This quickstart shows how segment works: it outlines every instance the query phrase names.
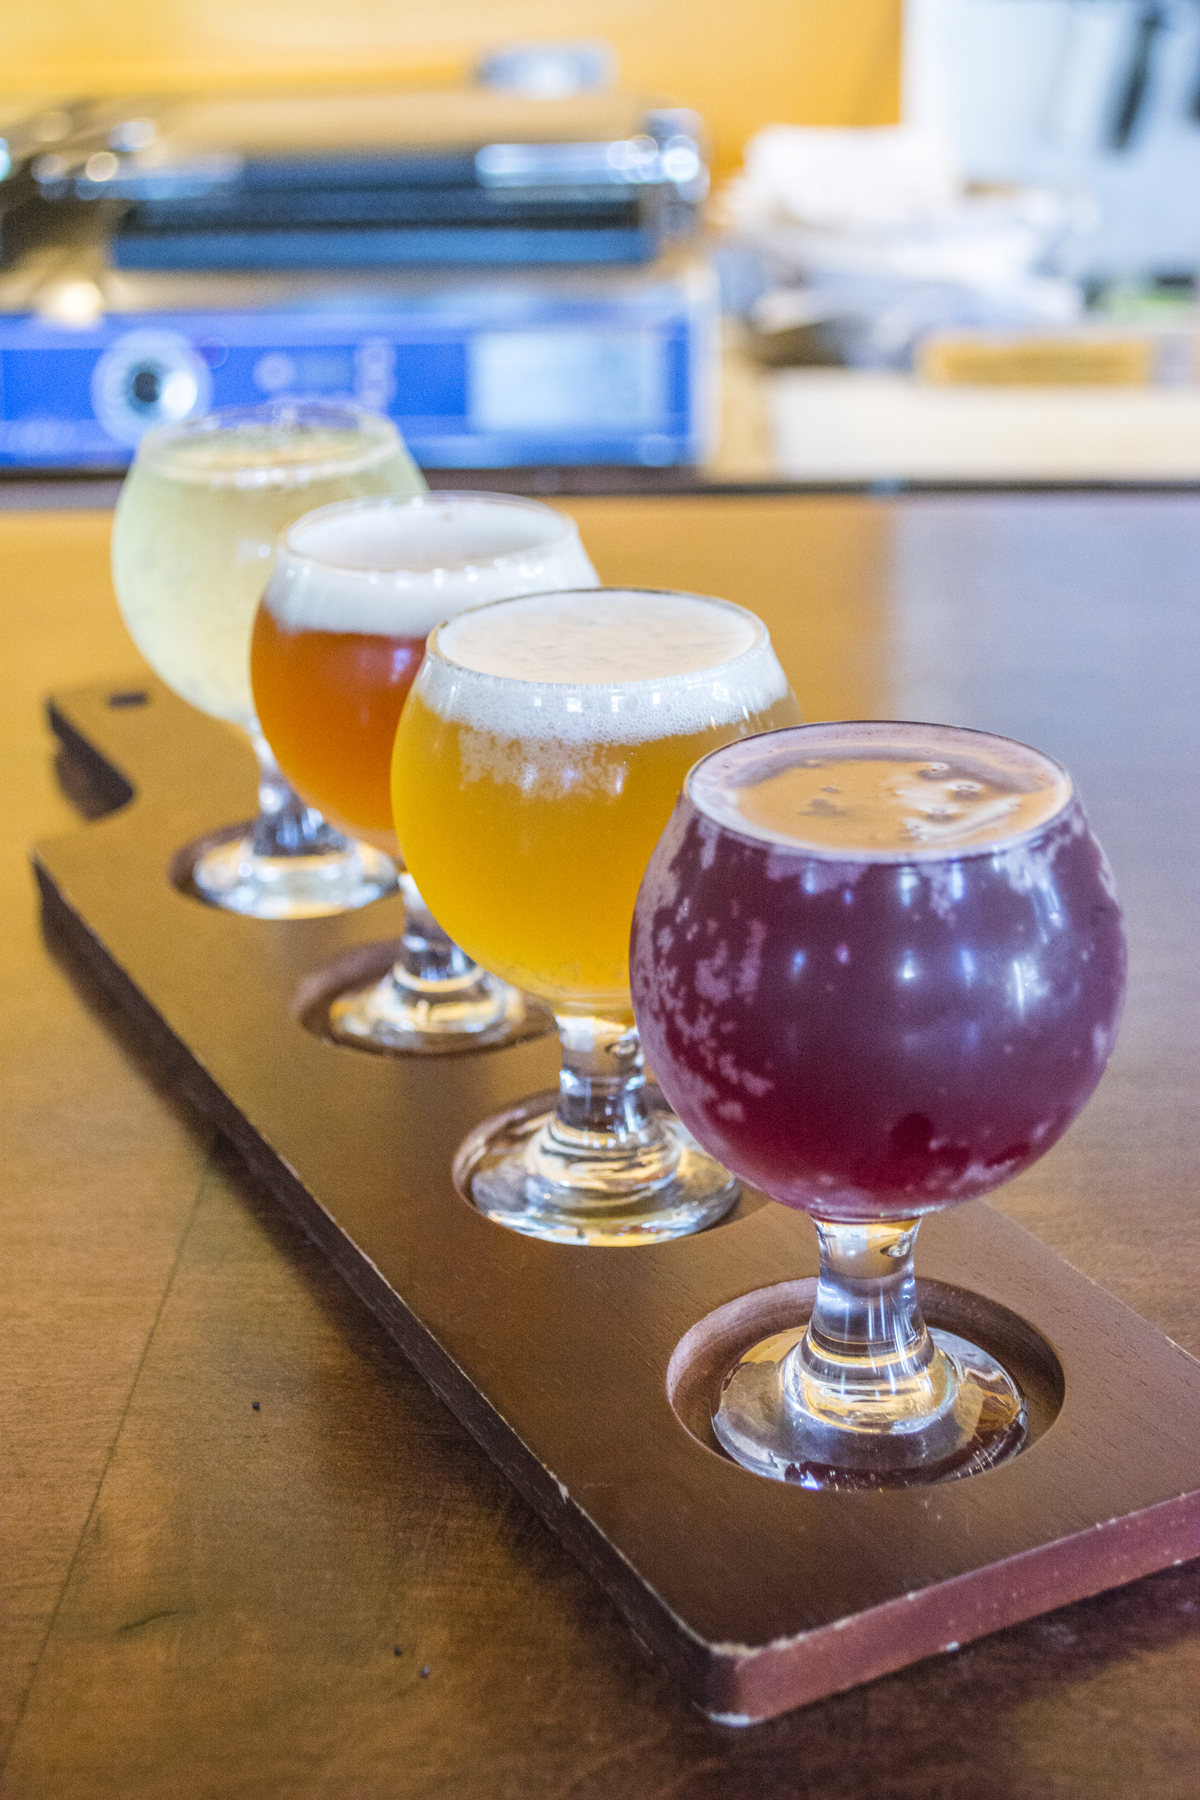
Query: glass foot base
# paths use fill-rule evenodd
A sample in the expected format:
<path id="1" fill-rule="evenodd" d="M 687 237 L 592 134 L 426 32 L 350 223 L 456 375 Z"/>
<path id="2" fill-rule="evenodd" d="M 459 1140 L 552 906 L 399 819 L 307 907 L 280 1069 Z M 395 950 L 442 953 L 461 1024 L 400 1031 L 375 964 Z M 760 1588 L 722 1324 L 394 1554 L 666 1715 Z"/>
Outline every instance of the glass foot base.
<path id="1" fill-rule="evenodd" d="M 982 1348 L 944 1330 L 930 1328 L 930 1335 L 951 1366 L 953 1397 L 930 1421 L 884 1434 L 831 1425 L 798 1407 L 785 1359 L 805 1335 L 803 1324 L 768 1338 L 747 1351 L 726 1377 L 713 1422 L 714 1434 L 731 1457 L 752 1472 L 809 1489 L 838 1491 L 933 1484 L 974 1475 L 1007 1459 L 1020 1449 L 1025 1437 L 1026 1413 L 1023 1397 L 1001 1364 Z"/>
<path id="2" fill-rule="evenodd" d="M 664 1181 L 610 1195 L 561 1188 L 532 1174 L 526 1157 L 533 1137 L 547 1125 L 552 1115 L 552 1096 L 544 1096 L 478 1127 L 461 1147 L 453 1172 L 460 1192 L 486 1217 L 523 1235 L 575 1245 L 625 1247 L 657 1243 L 693 1233 L 723 1217 L 739 1197 L 739 1185 L 731 1173 L 704 1152 L 655 1091 L 650 1101 L 664 1128 L 679 1143 L 679 1161 L 674 1173 Z"/>
<path id="3" fill-rule="evenodd" d="M 384 1052 L 434 1055 L 494 1046 L 541 1034 L 553 1029 L 553 1018 L 536 1001 L 482 970 L 467 993 L 441 998 L 427 991 L 451 984 L 424 983 L 425 993 L 415 994 L 401 985 L 391 973 L 368 988 L 340 995 L 328 1006 L 327 1035 L 352 1047 Z"/>
<path id="4" fill-rule="evenodd" d="M 272 920 L 314 918 L 355 910 L 395 890 L 398 881 L 394 864 L 384 853 L 363 842 L 352 842 L 347 850 L 310 855 L 263 856 L 255 853 L 249 833 L 222 841 L 202 851 L 190 868 L 191 882 L 203 898 L 213 905 L 247 916 Z"/>

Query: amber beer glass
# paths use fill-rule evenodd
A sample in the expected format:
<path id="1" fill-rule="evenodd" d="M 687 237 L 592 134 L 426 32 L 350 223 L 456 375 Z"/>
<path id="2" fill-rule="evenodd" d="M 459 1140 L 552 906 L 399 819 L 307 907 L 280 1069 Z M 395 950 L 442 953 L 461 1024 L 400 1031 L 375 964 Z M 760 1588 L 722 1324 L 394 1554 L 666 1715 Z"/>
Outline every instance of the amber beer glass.
<path id="1" fill-rule="evenodd" d="M 421 662 L 429 630 L 440 621 L 482 601 L 564 585 L 595 585 L 597 578 L 572 521 L 543 504 L 500 494 L 441 493 L 399 501 L 367 500 L 322 508 L 294 523 L 283 535 L 252 636 L 251 667 L 255 705 L 275 755 L 296 788 L 338 824 L 396 853 L 390 789 L 392 746 L 402 709 Z M 465 1041 L 492 1041 L 527 1024 L 522 994 L 473 964 L 435 923 L 410 876 L 403 875 L 406 921 L 402 954 L 385 980 L 335 1000 L 329 1019 L 334 1034 L 360 1045 L 396 1050 L 438 1051 Z"/>
<path id="2" fill-rule="evenodd" d="M 637 885 L 690 764 L 705 751 L 733 738 L 797 720 L 798 710 L 761 620 L 724 601 L 689 594 L 601 589 L 506 601 L 462 614 L 434 632 L 397 735 L 392 779 L 397 828 L 409 866 L 447 930 L 485 966 L 550 1003 L 558 1020 L 564 1056 L 558 1105 L 482 1128 L 467 1151 L 471 1197 L 481 1211 L 520 1232 L 577 1243 L 636 1245 L 698 1229 L 729 1208 L 738 1190 L 725 1169 L 703 1154 L 646 1087 L 629 994 L 628 939 Z"/>

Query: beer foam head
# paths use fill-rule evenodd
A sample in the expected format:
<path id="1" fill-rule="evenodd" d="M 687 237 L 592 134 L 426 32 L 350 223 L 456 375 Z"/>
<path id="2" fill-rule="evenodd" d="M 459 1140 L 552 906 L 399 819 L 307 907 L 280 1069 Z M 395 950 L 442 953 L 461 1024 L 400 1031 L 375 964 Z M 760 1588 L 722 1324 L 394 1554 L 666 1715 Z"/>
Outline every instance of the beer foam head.
<path id="1" fill-rule="evenodd" d="M 168 480 L 211 488 L 300 487 L 319 481 L 357 475 L 402 453 L 398 432 L 391 420 L 349 405 L 311 403 L 224 409 L 195 420 L 157 427 L 145 433 L 138 450 L 138 462 Z"/>
<path id="2" fill-rule="evenodd" d="M 598 581 L 573 522 L 542 503 L 491 494 L 437 494 L 404 499 L 374 498 L 338 503 L 303 516 L 284 533 L 264 601 L 282 628 L 417 637 L 468 606 L 564 584 L 589 587 Z"/>
<path id="3" fill-rule="evenodd" d="M 689 775 L 686 792 L 700 811 L 717 823 L 774 845 L 842 860 L 909 862 L 998 849 L 1045 824 L 1065 807 L 1073 791 L 1069 775 L 1049 757 L 1015 741 L 959 728 L 883 721 L 802 726 L 730 745 L 706 758 Z"/>
<path id="4" fill-rule="evenodd" d="M 592 592 L 551 592 L 465 612 L 436 631 L 421 679 L 425 702 L 435 710 L 502 739 L 557 738 L 568 743 L 634 742 L 697 732 L 764 711 L 789 692 L 763 623 L 752 614 L 723 600 L 683 593 L 599 588 Z"/>

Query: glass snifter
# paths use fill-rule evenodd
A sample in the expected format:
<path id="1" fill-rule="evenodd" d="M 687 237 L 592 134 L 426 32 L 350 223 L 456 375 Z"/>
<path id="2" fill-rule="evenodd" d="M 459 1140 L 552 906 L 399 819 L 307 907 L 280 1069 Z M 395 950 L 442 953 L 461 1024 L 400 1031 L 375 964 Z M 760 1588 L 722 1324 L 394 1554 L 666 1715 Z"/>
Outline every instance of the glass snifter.
<path id="1" fill-rule="evenodd" d="M 568 1243 L 607 1246 L 644 1244 L 698 1230 L 729 1209 L 738 1190 L 728 1171 L 703 1154 L 647 1087 L 629 999 L 628 934 L 638 883 L 689 766 L 705 748 L 800 715 L 761 620 L 723 600 L 683 593 L 599 589 L 506 600 L 460 613 L 433 633 L 397 733 L 392 780 L 397 829 L 406 860 L 437 918 L 480 963 L 553 1007 L 564 1056 L 556 1104 L 480 1127 L 469 1192 L 477 1208 L 514 1231 Z"/>
<path id="2" fill-rule="evenodd" d="M 753 1348 L 728 1375 L 713 1428 L 730 1454 L 757 1472 L 819 1488 L 926 1482 L 977 1472 L 1019 1449 L 1026 1425 L 1022 1397 L 1005 1369 L 981 1347 L 923 1323 L 911 1261 L 921 1215 L 972 1199 L 1017 1176 L 1056 1142 L 1093 1092 L 1113 1047 L 1124 988 L 1125 946 L 1112 877 L 1064 769 L 1040 752 L 996 736 L 935 725 L 869 721 L 797 727 L 725 747 L 696 765 L 644 878 L 635 914 L 630 973 L 636 1016 L 655 1075 L 680 1116 L 708 1151 L 777 1200 L 813 1215 L 821 1250 L 816 1304 L 809 1324 Z"/>
<path id="3" fill-rule="evenodd" d="M 122 614 L 136 645 L 163 681 L 192 706 L 247 732 L 259 763 L 259 816 L 243 831 L 224 832 L 193 861 L 192 880 L 208 901 L 260 919 L 317 916 L 360 906 L 395 887 L 395 867 L 378 848 L 346 838 L 291 788 L 276 762 L 255 714 L 249 671 L 250 631 L 281 528 L 320 504 L 370 494 L 408 495 L 426 487 L 390 420 L 349 404 L 284 400 L 259 407 L 231 408 L 149 431 L 142 440 L 117 504 L 112 543 L 113 578 Z"/>
<path id="4" fill-rule="evenodd" d="M 281 537 L 274 570 L 258 613 L 252 641 L 251 676 L 259 716 L 288 778 L 334 822 L 398 855 L 391 806 L 392 749 L 397 727 L 432 628 L 458 611 L 491 599 L 570 584 L 599 584 L 573 521 L 539 502 L 494 493 L 444 492 L 398 500 L 372 498 L 322 508 L 294 523 Z M 475 965 L 441 929 L 407 871 L 399 877 L 406 907 L 401 953 L 387 977 L 333 1001 L 328 1025 L 333 1036 L 361 1047 L 427 1053 L 502 1041 L 546 1018 L 514 988 Z"/>

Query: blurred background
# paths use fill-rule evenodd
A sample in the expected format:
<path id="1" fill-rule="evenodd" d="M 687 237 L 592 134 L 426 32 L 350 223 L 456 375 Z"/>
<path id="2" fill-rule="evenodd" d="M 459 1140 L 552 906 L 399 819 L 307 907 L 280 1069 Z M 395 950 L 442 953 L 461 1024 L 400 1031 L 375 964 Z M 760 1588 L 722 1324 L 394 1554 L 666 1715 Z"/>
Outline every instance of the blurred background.
<path id="1" fill-rule="evenodd" d="M 447 87 L 471 78 L 481 56 L 500 43 L 603 39 L 614 51 L 623 85 L 642 95 L 670 95 L 698 109 L 707 120 L 720 169 L 737 167 L 745 140 L 765 121 L 791 118 L 813 124 L 871 125 L 895 119 L 899 102 L 900 0 L 854 0 L 832 9 L 824 0 L 762 0 L 734 12 L 720 0 L 460 0 L 429 7 L 420 0 L 349 0 L 333 9 L 322 0 L 130 0 L 118 10 L 100 0 L 61 0 L 51 9 L 23 1 L 0 22 L 0 53 L 8 95 L 19 99 L 70 92 L 120 95 L 324 86 L 385 87 L 394 83 Z"/>
<path id="2" fill-rule="evenodd" d="M 10 8 L 0 27 L 0 468 L 11 474 L 119 471 L 150 424 L 223 405 L 301 394 L 347 395 L 392 413 L 425 468 L 540 469 L 539 482 L 656 485 L 1192 481 L 1200 478 L 1200 341 L 1195 286 L 1200 257 L 1200 0 L 764 0 L 736 15 L 715 0 L 595 0 L 586 7 L 538 0 L 419 7 L 410 0 L 218 2 L 65 0 L 58 8 Z"/>

